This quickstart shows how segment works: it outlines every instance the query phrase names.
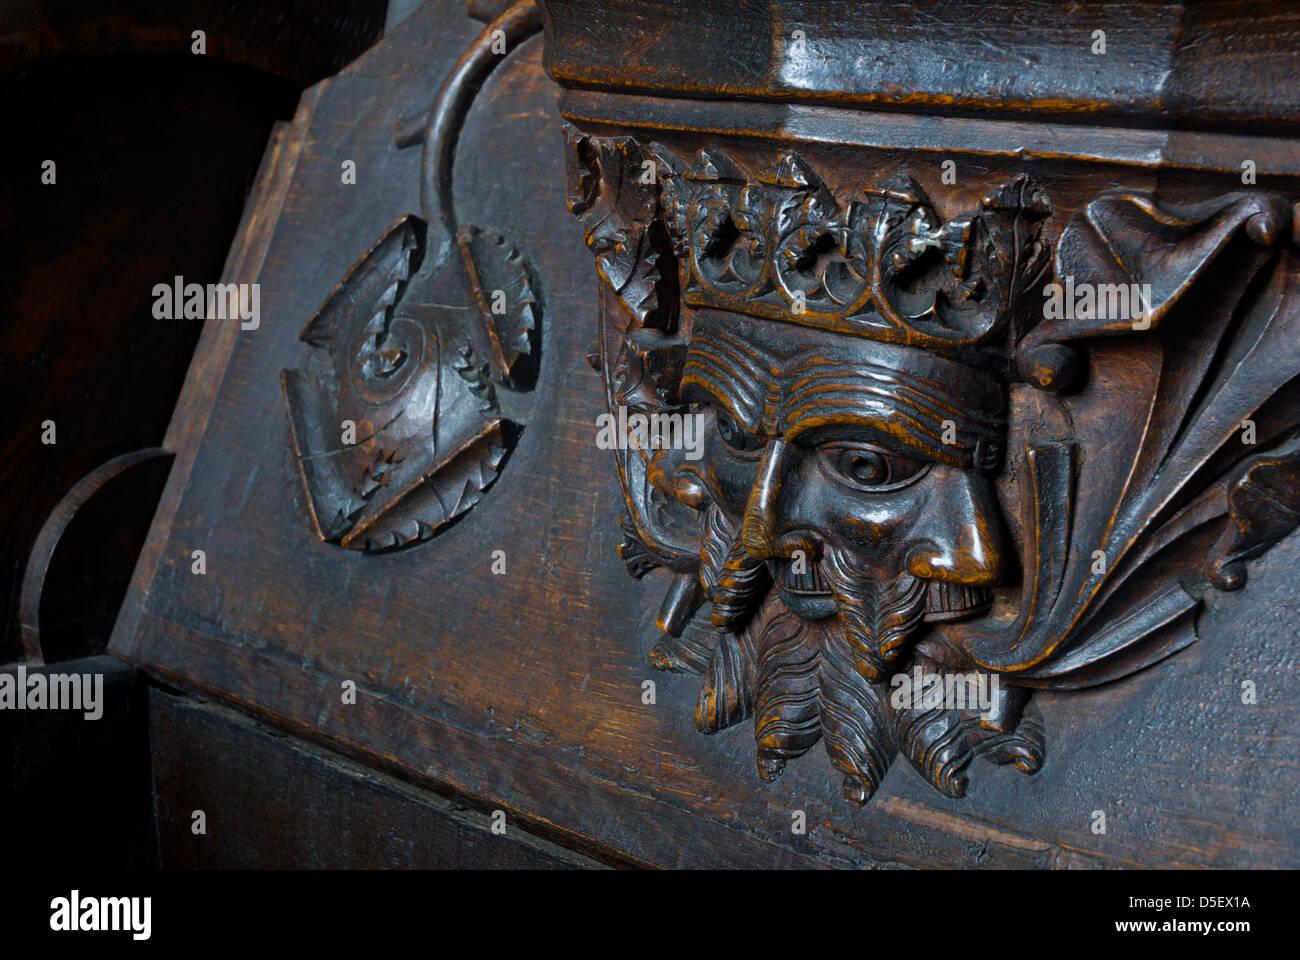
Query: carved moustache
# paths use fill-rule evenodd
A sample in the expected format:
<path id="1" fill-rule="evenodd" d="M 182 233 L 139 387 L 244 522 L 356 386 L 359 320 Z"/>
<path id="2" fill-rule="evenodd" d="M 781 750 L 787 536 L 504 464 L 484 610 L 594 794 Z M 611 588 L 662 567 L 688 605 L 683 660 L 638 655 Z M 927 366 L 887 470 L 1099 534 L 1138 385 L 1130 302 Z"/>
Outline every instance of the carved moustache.
<path id="1" fill-rule="evenodd" d="M 897 660 L 905 643 L 915 632 L 927 612 L 928 582 L 903 573 L 889 581 L 872 580 L 858 575 L 845 555 L 829 547 L 824 553 L 821 570 L 825 582 L 835 601 L 836 614 L 855 665 L 862 676 L 874 682 L 883 681 L 890 664 Z"/>
<path id="2" fill-rule="evenodd" d="M 787 760 L 801 755 L 822 738 L 833 764 L 843 773 L 843 794 L 861 804 L 877 789 L 898 749 L 892 724 L 897 720 L 899 740 L 917 767 L 948 795 L 958 795 L 965 789 L 961 773 L 973 753 L 964 738 L 957 743 L 954 732 L 963 734 L 970 722 L 956 712 L 919 710 L 898 718 L 889 710 L 885 673 L 889 662 L 899 659 L 926 612 L 927 582 L 904 574 L 888 582 L 858 578 L 840 556 L 832 555 L 821 571 L 835 598 L 837 620 L 803 621 L 778 602 L 770 603 L 746 630 L 754 634 L 752 680 L 758 771 L 766 781 L 779 776 Z"/>
<path id="3" fill-rule="evenodd" d="M 891 581 L 877 581 L 859 575 L 842 553 L 828 546 L 819 567 L 821 577 L 834 600 L 836 617 L 857 668 L 868 680 L 879 681 L 920 624 L 927 611 L 928 582 L 903 573 Z M 718 630 L 733 631 L 740 629 L 755 614 L 771 583 L 767 562 L 752 559 L 740 541 L 739 528 L 713 503 L 704 512 L 701 546 L 701 579 L 713 605 L 711 621 Z"/>
<path id="4" fill-rule="evenodd" d="M 718 630 L 733 631 L 740 628 L 750 617 L 765 594 L 771 582 L 766 563 L 749 556 L 741 542 L 739 525 L 733 526 L 726 514 L 713 503 L 704 512 L 701 543 L 701 580 L 713 606 L 711 621 Z"/>

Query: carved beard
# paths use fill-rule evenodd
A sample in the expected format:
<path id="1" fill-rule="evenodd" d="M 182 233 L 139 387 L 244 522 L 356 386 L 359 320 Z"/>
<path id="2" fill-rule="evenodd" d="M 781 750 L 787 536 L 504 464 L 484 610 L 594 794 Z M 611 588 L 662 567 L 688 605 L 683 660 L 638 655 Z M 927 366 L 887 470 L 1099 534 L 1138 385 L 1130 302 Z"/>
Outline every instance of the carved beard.
<path id="1" fill-rule="evenodd" d="M 861 653 L 849 627 L 837 620 L 805 621 L 790 613 L 779 600 L 766 604 L 736 642 L 719 644 L 728 654 L 714 658 L 724 671 L 711 664 L 701 704 L 717 681 L 730 677 L 742 694 L 729 700 L 715 695 L 712 702 L 753 708 L 758 775 L 768 782 L 777 778 L 788 760 L 803 755 L 821 739 L 834 766 L 843 774 L 842 794 L 861 805 L 877 790 L 895 757 L 901 754 L 945 796 L 960 797 L 966 792 L 968 764 L 977 757 L 1032 773 L 1041 766 L 1045 750 L 1041 721 L 1035 716 L 1019 717 L 1030 694 L 1023 688 L 1003 688 L 1004 702 L 1017 715 L 1013 730 L 983 729 L 977 711 L 892 704 L 893 683 L 868 679 L 863 673 Z M 891 623 L 877 637 L 877 649 L 886 632 L 901 644 L 920 621 L 924 592 L 902 579 L 881 585 L 888 595 L 874 620 Z M 927 673 L 936 672 L 936 665 L 918 657 L 910 663 Z M 748 656 L 748 673 L 736 669 L 737 661 Z M 737 710 L 730 721 L 741 718 Z"/>
<path id="2" fill-rule="evenodd" d="M 833 764 L 843 774 L 842 795 L 860 804 L 871 798 L 899 752 L 944 795 L 955 797 L 965 794 L 967 765 L 978 755 L 997 763 L 1013 763 L 1030 773 L 1041 765 L 1043 754 L 1042 728 L 1035 720 L 1007 733 L 984 731 L 976 711 L 892 705 L 887 663 L 901 656 L 926 613 L 926 582 L 906 575 L 887 582 L 853 581 L 843 577 L 846 565 L 836 558 L 824 569 L 836 598 L 838 617 L 813 621 L 799 618 L 773 594 L 739 632 L 722 633 L 705 676 L 696 716 L 698 729 L 711 734 L 753 715 L 758 773 L 766 782 L 778 778 L 789 759 L 803 755 L 821 739 Z M 922 658 L 911 661 L 929 672 L 935 668 Z"/>
<path id="3" fill-rule="evenodd" d="M 836 615 L 856 667 L 869 680 L 878 682 L 885 679 L 889 665 L 897 660 L 905 642 L 912 637 L 926 612 L 928 582 L 902 572 L 892 581 L 871 580 L 855 575 L 850 561 L 837 551 L 827 549 L 822 562 L 821 573 L 835 601 Z"/>
<path id="4" fill-rule="evenodd" d="M 915 631 L 925 613 L 927 583 L 904 573 L 889 582 L 876 581 L 856 572 L 851 561 L 834 548 L 826 548 L 819 570 L 835 602 L 835 612 L 857 667 L 868 680 L 879 681 Z M 772 582 L 766 562 L 752 559 L 741 544 L 738 526 L 713 503 L 703 514 L 701 549 L 701 579 L 713 605 L 711 621 L 718 630 L 738 631 L 753 616 Z"/>
<path id="5" fill-rule="evenodd" d="M 711 621 L 719 630 L 735 630 L 742 626 L 751 616 L 766 593 L 771 582 L 766 563 L 751 558 L 742 545 L 738 528 L 716 504 L 709 504 L 703 517 L 701 548 L 701 580 L 713 606 Z"/>
<path id="6" fill-rule="evenodd" d="M 905 740 L 929 751 L 930 737 L 919 737 L 911 730 L 917 718 L 894 717 L 888 702 L 887 670 L 919 627 L 926 612 L 927 582 L 903 573 L 892 581 L 872 581 L 861 576 L 841 553 L 827 547 L 819 570 L 835 601 L 836 617 L 807 621 L 790 611 L 775 592 L 767 594 L 771 581 L 765 562 L 752 560 L 741 545 L 738 528 L 713 504 L 704 512 L 700 575 L 713 603 L 712 623 L 722 632 L 707 670 L 696 712 L 697 728 L 711 734 L 754 716 L 758 774 L 768 782 L 780 775 L 788 759 L 804 754 L 822 738 L 831 761 L 844 774 L 843 794 L 861 804 L 876 790 L 897 752 L 893 727 L 901 721 Z M 965 788 L 957 780 L 971 753 L 965 748 L 928 765 L 942 768 L 945 793 Z M 943 717 L 943 731 L 961 719 Z"/>
<path id="7" fill-rule="evenodd" d="M 738 630 L 721 633 L 706 672 L 696 713 L 697 728 L 711 734 L 753 715 L 759 775 L 768 782 L 779 776 L 788 760 L 802 755 L 822 739 L 833 764 L 844 774 L 843 794 L 860 804 L 879 786 L 902 742 L 919 767 L 950 796 L 965 789 L 960 775 L 972 753 L 963 738 L 951 750 L 932 747 L 964 722 L 960 716 L 940 711 L 917 716 L 894 714 L 888 702 L 891 689 L 883 677 L 886 659 L 897 657 L 922 620 L 926 598 L 925 582 L 906 575 L 884 583 L 849 583 L 844 577 L 847 565 L 837 559 L 826 565 L 839 616 L 816 621 L 800 619 L 774 593 L 756 609 L 754 597 L 728 608 L 727 618 L 743 623 Z M 715 558 L 734 557 L 715 524 L 710 551 Z M 716 560 L 711 577 L 726 573 L 726 560 Z"/>

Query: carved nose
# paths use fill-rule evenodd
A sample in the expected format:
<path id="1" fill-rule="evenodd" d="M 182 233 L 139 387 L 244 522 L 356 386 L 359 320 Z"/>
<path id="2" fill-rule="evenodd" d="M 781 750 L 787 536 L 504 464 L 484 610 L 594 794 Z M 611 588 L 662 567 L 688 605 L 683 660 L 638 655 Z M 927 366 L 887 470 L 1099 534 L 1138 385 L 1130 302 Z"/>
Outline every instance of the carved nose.
<path id="1" fill-rule="evenodd" d="M 914 577 L 970 586 L 993 586 L 999 584 L 1004 564 L 1005 549 L 993 493 L 983 475 L 952 469 L 946 482 L 941 486 L 939 503 L 930 507 L 928 518 L 916 533 L 918 542 L 906 555 L 906 569 Z"/>
<path id="2" fill-rule="evenodd" d="M 754 560 L 764 560 L 790 558 L 797 551 L 803 551 L 807 559 L 814 560 L 821 556 L 820 543 L 811 534 L 796 532 L 777 534 L 778 517 L 777 510 L 783 484 L 784 462 L 787 445 L 780 441 L 774 441 L 766 448 L 746 504 L 741 533 L 741 542 L 747 554 Z"/>
<path id="3" fill-rule="evenodd" d="M 651 460 L 647 474 L 647 478 L 650 483 L 668 493 L 684 504 L 697 509 L 703 507 L 711 498 L 701 470 L 694 464 L 681 465 L 669 478 L 660 464 L 661 454 L 657 454 Z"/>
<path id="4" fill-rule="evenodd" d="M 780 556 L 775 530 L 776 518 L 776 504 L 780 494 L 782 480 L 781 469 L 785 444 L 778 440 L 769 443 L 765 450 L 745 508 L 741 534 L 742 544 L 749 555 L 756 560 L 766 560 Z"/>

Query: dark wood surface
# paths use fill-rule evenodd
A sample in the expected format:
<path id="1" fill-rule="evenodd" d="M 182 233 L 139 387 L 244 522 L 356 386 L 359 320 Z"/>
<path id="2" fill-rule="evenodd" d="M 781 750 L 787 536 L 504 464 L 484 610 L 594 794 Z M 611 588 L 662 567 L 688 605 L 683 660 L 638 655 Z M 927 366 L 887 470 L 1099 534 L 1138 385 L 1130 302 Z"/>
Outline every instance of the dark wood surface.
<path id="1" fill-rule="evenodd" d="M 522 833 L 505 820 L 504 832 L 493 833 L 492 810 L 476 810 L 440 798 L 254 722 L 238 713 L 155 690 L 150 691 L 149 718 L 160 866 L 164 869 L 523 869 L 600 867 L 596 863 Z M 203 812 L 203 832 L 196 832 L 195 811 Z"/>
<path id="2" fill-rule="evenodd" d="M 67 1 L 52 3 L 9 2 L 0 13 L 0 92 L 14 130 L 0 167 L 0 399 L 9 423 L 0 440 L 0 662 L 19 656 L 18 591 L 28 553 L 46 517 L 77 482 L 112 458 L 156 445 L 162 439 L 202 325 L 192 319 L 159 320 L 152 315 L 153 285 L 179 275 L 202 284 L 217 279 L 273 121 L 291 116 L 300 89 L 333 73 L 372 43 L 382 31 L 384 2 L 325 3 L 289 10 L 256 3 L 206 2 L 156 3 Z M 83 550 L 59 606 L 67 620 L 82 619 L 101 647 L 113 617 L 116 608 L 91 609 L 95 578 L 122 583 L 129 574 L 156 501 L 143 497 L 132 514 L 129 502 L 119 502 L 121 524 L 95 531 L 110 545 L 98 559 Z M 192 32 L 205 32 L 205 52 L 194 54 Z M 55 162 L 56 183 L 42 183 L 46 161 Z M 56 426 L 57 443 L 41 442 L 47 421 Z"/>
<path id="3" fill-rule="evenodd" d="M 779 0 L 700 7 L 686 0 L 561 0 L 546 5 L 550 49 L 548 64 L 558 82 L 576 86 L 599 86 L 646 94 L 671 92 L 702 98 L 757 99 L 919 111 L 923 114 L 1053 116 L 1134 126 L 1178 126 L 1278 134 L 1296 130 L 1295 102 L 1284 86 L 1300 61 L 1293 34 L 1300 12 L 1285 2 L 1096 2 L 1063 6 L 1050 0 L 898 4 L 887 0 Z M 694 32 L 689 42 L 663 25 L 688 19 Z M 789 54 L 795 31 L 802 31 L 806 45 L 800 55 Z M 1093 53 L 1098 30 L 1105 34 L 1105 53 Z"/>
<path id="4" fill-rule="evenodd" d="M 962 801 L 939 797 L 911 768 L 893 766 L 866 807 L 845 805 L 828 758 L 812 753 L 770 786 L 757 779 L 748 730 L 700 736 L 690 715 L 699 680 L 651 670 L 646 632 L 669 582 L 661 571 L 632 582 L 619 559 L 621 495 L 608 454 L 593 443 L 605 388 L 587 362 L 597 335 L 597 285 L 579 223 L 565 212 L 564 140 L 556 86 L 543 70 L 541 38 L 530 40 L 490 76 L 467 116 L 456 153 L 455 198 L 461 220 L 507 233 L 535 270 L 544 315 L 533 415 L 498 479 L 471 512 L 418 547 L 374 556 L 321 541 L 311 521 L 280 396 L 280 370 L 308 364 L 311 348 L 297 337 L 342 276 L 399 216 L 420 211 L 420 153 L 392 147 L 394 123 L 427 108 L 440 80 L 480 29 L 453 3 L 434 0 L 343 73 L 305 93 L 295 120 L 276 130 L 225 275 L 262 284 L 262 328 L 208 323 L 166 442 L 176 462 L 110 648 L 170 684 L 215 698 L 274 726 L 481 809 L 503 808 L 524 830 L 606 862 L 659 866 L 1294 866 L 1300 861 L 1294 805 L 1297 714 L 1292 698 L 1299 542 L 1293 535 L 1250 566 L 1248 586 L 1236 593 L 1207 592 L 1196 645 L 1105 688 L 1036 694 L 1050 757 L 1031 779 L 1007 767 L 983 770 Z M 988 185 L 1026 172 L 1050 186 L 1054 210 L 1042 229 L 1055 238 L 1082 204 L 1108 187 L 1155 191 L 1166 202 L 1201 200 L 1240 188 L 1240 174 L 1226 161 L 1161 167 L 1148 151 L 1126 152 L 1124 135 L 1100 132 L 1087 159 L 988 148 L 980 127 L 956 117 L 933 139 L 925 117 L 882 126 L 821 127 L 799 141 L 802 156 L 845 186 L 908 172 L 952 214 L 974 206 Z M 580 92 L 564 100 L 567 119 L 604 133 L 628 130 L 628 104 L 611 95 Z M 1296 195 L 1294 146 L 1272 144 L 1260 164 L 1260 187 Z M 734 147 L 754 164 L 786 136 L 778 123 Z M 690 156 L 699 138 L 658 120 L 662 141 Z M 1140 91 L 1115 118 L 1159 113 L 1154 93 Z M 941 185 L 939 159 L 957 159 L 958 184 Z M 339 184 L 342 160 L 357 160 L 357 186 Z M 191 573 L 192 550 L 206 551 L 207 575 Z M 1241 703 L 1242 680 L 1258 684 L 1258 703 Z M 793 812 L 806 813 L 807 835 L 791 833 Z M 571 59 L 599 63 L 598 53 L 576 45 Z M 492 573 L 493 550 L 505 550 L 506 573 Z M 347 679 L 359 689 L 355 705 L 339 696 Z M 1095 810 L 1106 812 L 1107 833 L 1092 833 Z M 655 704 L 642 702 L 643 681 L 657 683 Z M 1215 149 L 1230 158 L 1239 145 L 1220 140 Z M 1030 125 L 997 131 L 1031 137 Z"/>

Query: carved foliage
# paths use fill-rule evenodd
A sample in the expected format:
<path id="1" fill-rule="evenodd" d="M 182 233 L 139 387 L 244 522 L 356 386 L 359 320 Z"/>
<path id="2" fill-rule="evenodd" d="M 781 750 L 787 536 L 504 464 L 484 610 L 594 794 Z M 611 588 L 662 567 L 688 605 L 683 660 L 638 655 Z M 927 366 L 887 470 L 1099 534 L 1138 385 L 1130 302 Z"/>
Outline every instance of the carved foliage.
<path id="1" fill-rule="evenodd" d="M 422 143 L 421 218 L 404 215 L 358 260 L 303 331 L 300 338 L 318 349 L 307 369 L 283 371 L 281 380 L 290 424 L 293 453 L 316 531 L 322 540 L 351 549 L 382 552 L 426 540 L 477 504 L 494 481 L 522 431 L 539 369 L 541 308 L 528 262 L 504 235 L 457 222 L 452 194 L 452 169 L 458 130 L 485 77 L 503 60 L 496 46 L 503 39 L 513 49 L 541 28 L 540 13 L 534 4 L 512 4 L 467 49 L 426 112 L 397 122 L 394 139 L 400 148 Z"/>
<path id="2" fill-rule="evenodd" d="M 670 450 L 617 453 L 626 502 L 624 559 L 637 577 L 658 565 L 670 568 L 671 582 L 651 637 L 655 667 L 703 673 L 696 725 L 707 734 L 753 719 L 759 775 L 768 780 L 821 739 L 844 779 L 845 796 L 864 803 L 900 753 L 941 793 L 960 797 L 975 756 L 1033 773 L 1046 755 L 1041 723 L 1028 705 L 1032 687 L 1087 687 L 1126 676 L 1195 641 L 1195 612 L 1206 588 L 1241 586 L 1243 564 L 1298 524 L 1300 342 L 1294 253 L 1284 245 L 1292 210 L 1282 198 L 1264 193 L 1231 195 L 1179 209 L 1138 193 L 1103 194 L 1074 214 L 1051 249 L 1040 230 L 1052 209 L 1042 189 L 1024 177 L 989 191 L 977 211 L 943 221 L 917 185 L 903 178 L 842 202 L 799 157 L 786 152 L 756 175 L 712 147 L 688 162 L 655 144 L 570 133 L 570 206 L 583 219 L 602 281 L 600 363 L 611 408 L 705 413 L 714 427 L 699 465 Z M 989 433 L 963 458 L 942 449 L 916 460 L 931 409 L 970 415 L 981 403 L 994 404 L 970 430 Z M 819 408 L 820 423 L 879 424 L 880 445 L 793 442 L 786 434 Z M 1042 306 L 1061 290 L 1091 290 L 1092 307 L 1054 314 Z M 847 471 L 842 485 L 807 494 L 812 462 Z M 973 683 L 984 697 L 956 704 L 922 691 Z M 1012 526 L 1022 556 L 1011 558 L 993 528 Z M 1134 299 L 1119 315 L 1097 305 L 1122 289 Z M 821 382 L 820 400 L 800 407 L 790 396 Z M 1006 472 L 996 498 L 983 478 Z M 998 390 L 1006 390 L 1005 417 L 996 412 Z"/>
<path id="3" fill-rule="evenodd" d="M 328 355 L 328 362 L 303 370 L 287 370 L 281 373 L 296 461 L 319 537 L 350 549 L 387 550 L 426 540 L 476 504 L 494 479 L 523 425 L 502 413 L 496 391 L 529 391 L 534 379 L 538 309 L 526 263 L 504 237 L 468 226 L 457 233 L 459 258 L 433 264 L 426 256 L 425 224 L 416 217 L 402 217 L 356 264 L 305 328 L 300 338 Z"/>
<path id="4" fill-rule="evenodd" d="M 1148 289 L 1146 308 L 1118 318 L 1105 308 L 1077 311 L 1072 318 L 1046 319 L 1019 345 L 1022 355 L 1062 347 L 1061 356 L 1077 357 L 1090 346 L 1087 370 L 1093 389 L 1033 399 L 1035 409 L 1055 408 L 1072 426 L 1069 436 L 1022 436 L 1027 571 L 1035 573 L 1017 602 L 1018 616 L 1008 624 L 961 623 L 939 631 L 940 639 L 984 668 L 1013 672 L 1018 682 L 1041 686 L 1084 687 L 1137 670 L 1195 640 L 1193 616 L 1207 583 L 1207 534 L 1223 524 L 1231 498 L 1242 545 L 1225 544 L 1227 554 L 1256 554 L 1279 536 L 1300 490 L 1277 482 L 1291 442 L 1279 454 L 1261 453 L 1295 430 L 1298 412 L 1286 389 L 1300 372 L 1298 301 L 1283 294 L 1295 278 L 1292 254 L 1279 248 L 1291 210 L 1281 198 L 1266 194 L 1231 195 L 1188 208 L 1162 207 L 1145 194 L 1113 194 L 1091 201 L 1067 224 L 1056 250 L 1058 282 L 1102 291 Z M 1261 463 L 1269 461 L 1279 510 L 1267 508 L 1268 520 L 1242 520 L 1244 503 L 1253 498 L 1240 484 Z M 1240 573 L 1219 578 L 1221 587 L 1242 585 Z M 1069 388 L 1054 374 L 1050 389 Z"/>

